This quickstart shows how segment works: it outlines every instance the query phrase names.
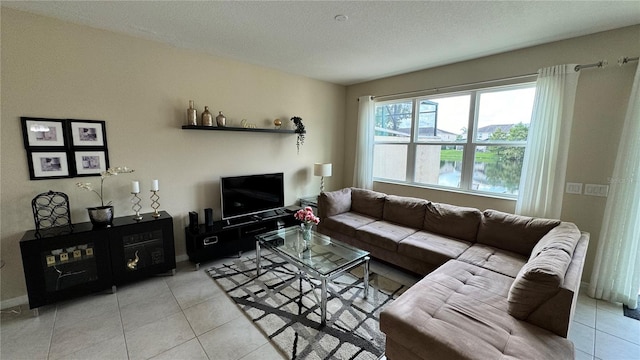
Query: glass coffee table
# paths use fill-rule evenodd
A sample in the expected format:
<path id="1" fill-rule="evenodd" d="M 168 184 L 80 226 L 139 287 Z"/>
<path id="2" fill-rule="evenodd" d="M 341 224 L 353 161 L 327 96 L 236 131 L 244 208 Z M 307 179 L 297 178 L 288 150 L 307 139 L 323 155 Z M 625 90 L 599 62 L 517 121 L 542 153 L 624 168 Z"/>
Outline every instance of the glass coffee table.
<path id="1" fill-rule="evenodd" d="M 327 316 L 327 282 L 364 263 L 364 274 L 363 278 L 364 288 L 364 298 L 368 296 L 369 280 L 369 253 L 338 241 L 330 237 L 312 230 L 310 241 L 304 241 L 300 227 L 296 226 L 256 235 L 256 263 L 257 275 L 260 276 L 261 272 L 260 260 L 262 247 L 266 248 L 300 270 L 303 275 L 319 280 L 321 284 L 320 308 L 321 312 L 321 325 L 326 324 Z"/>

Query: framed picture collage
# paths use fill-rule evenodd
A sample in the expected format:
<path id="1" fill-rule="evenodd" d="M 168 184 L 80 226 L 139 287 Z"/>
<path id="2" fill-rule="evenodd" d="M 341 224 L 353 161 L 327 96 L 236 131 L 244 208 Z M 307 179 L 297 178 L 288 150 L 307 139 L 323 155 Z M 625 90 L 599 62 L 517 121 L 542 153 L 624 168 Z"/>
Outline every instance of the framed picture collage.
<path id="1" fill-rule="evenodd" d="M 98 175 L 109 167 L 109 162 L 106 133 L 105 121 L 65 119 L 56 119 L 21 117 L 22 130 L 31 180 L 94 176 Z"/>

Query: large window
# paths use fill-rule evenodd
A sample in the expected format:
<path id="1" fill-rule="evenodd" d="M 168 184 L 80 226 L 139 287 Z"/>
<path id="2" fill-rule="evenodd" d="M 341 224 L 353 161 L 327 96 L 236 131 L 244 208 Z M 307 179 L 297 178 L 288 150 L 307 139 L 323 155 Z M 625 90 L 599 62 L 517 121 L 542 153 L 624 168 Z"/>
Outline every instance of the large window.
<path id="1" fill-rule="evenodd" d="M 379 181 L 389 181 L 424 186 L 431 186 L 512 196 L 517 196 L 535 91 L 535 82 L 513 86 L 479 89 L 457 93 L 381 102 L 376 102 L 375 110 L 374 180 Z"/>

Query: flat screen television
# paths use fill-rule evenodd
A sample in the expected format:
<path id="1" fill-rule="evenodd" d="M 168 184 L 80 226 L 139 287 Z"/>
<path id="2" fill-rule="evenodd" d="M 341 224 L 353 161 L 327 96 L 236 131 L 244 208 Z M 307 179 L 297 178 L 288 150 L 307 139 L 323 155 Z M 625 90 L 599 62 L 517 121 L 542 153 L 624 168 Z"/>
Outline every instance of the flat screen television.
<path id="1" fill-rule="evenodd" d="M 284 207 L 284 190 L 283 173 L 274 173 L 270 174 L 260 174 L 229 177 L 221 177 L 220 183 L 221 191 L 222 219 L 227 220 L 260 213 Z"/>

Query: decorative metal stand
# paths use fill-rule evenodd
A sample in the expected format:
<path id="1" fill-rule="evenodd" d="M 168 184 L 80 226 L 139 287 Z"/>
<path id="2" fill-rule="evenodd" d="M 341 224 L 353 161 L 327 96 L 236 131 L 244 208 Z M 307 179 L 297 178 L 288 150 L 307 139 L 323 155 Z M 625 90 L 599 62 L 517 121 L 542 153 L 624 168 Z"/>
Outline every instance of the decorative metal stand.
<path id="1" fill-rule="evenodd" d="M 159 195 L 157 194 L 159 190 L 151 190 L 152 194 L 150 198 L 152 202 L 152 203 L 151 207 L 155 210 L 154 211 L 152 215 L 155 219 L 156 218 L 160 217 L 160 214 L 157 209 L 158 209 L 160 205 L 158 201 L 159 199 Z"/>
<path id="2" fill-rule="evenodd" d="M 50 191 L 39 194 L 34 198 L 32 200 L 32 208 L 35 224 L 36 231 L 49 228 L 67 226 L 71 229 L 73 227 L 70 216 L 70 209 L 68 197 L 65 193 Z"/>
<path id="3" fill-rule="evenodd" d="M 142 208 L 141 204 L 140 206 L 141 199 L 138 195 L 138 193 L 132 192 L 133 197 L 132 197 L 131 201 L 133 205 L 132 204 L 132 209 L 135 213 L 135 217 L 133 219 L 137 221 L 141 220 L 144 218 L 143 217 L 139 212 Z"/>

